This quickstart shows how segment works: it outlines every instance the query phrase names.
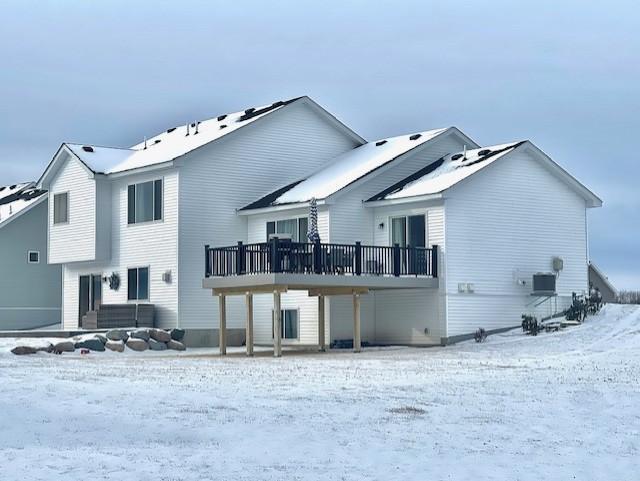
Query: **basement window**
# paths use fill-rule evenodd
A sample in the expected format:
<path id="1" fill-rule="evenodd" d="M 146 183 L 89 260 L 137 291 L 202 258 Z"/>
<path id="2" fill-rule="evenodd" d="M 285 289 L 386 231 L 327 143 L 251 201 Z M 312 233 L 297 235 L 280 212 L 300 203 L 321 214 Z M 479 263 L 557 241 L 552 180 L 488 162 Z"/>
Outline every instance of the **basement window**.
<path id="1" fill-rule="evenodd" d="M 299 311 L 296 309 L 281 309 L 281 339 L 298 339 L 298 323 Z M 273 334 L 273 323 L 272 326 L 272 337 L 274 337 Z M 273 310 L 272 313 L 273 316 Z"/>
<path id="2" fill-rule="evenodd" d="M 140 268 L 134 268 L 128 269 L 128 300 L 149 300 L 149 267 L 142 267 Z"/>
<path id="3" fill-rule="evenodd" d="M 150 222 L 162 220 L 163 210 L 163 180 L 157 180 L 128 185 L 128 224 L 134 224 L 146 222 Z"/>

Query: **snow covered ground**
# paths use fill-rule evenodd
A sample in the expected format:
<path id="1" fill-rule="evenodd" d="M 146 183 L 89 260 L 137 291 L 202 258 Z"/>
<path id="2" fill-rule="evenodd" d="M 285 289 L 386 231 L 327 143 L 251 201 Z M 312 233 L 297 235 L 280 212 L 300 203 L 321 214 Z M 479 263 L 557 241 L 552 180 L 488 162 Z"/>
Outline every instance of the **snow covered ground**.
<path id="1" fill-rule="evenodd" d="M 444 348 L 417 349 L 403 348 L 368 350 L 359 355 L 343 352 L 322 355 L 285 353 L 284 358 L 231 356 L 223 360 L 202 349 L 182 353 L 61 355 L 12 356 L 15 339 L 0 339 L 0 480 L 104 479 L 135 480 L 377 479 L 464 480 L 636 480 L 640 475 L 640 308 L 627 306 L 607 306 L 601 315 L 576 328 L 532 338 L 515 331 L 490 338 L 483 345 L 470 342 Z"/>

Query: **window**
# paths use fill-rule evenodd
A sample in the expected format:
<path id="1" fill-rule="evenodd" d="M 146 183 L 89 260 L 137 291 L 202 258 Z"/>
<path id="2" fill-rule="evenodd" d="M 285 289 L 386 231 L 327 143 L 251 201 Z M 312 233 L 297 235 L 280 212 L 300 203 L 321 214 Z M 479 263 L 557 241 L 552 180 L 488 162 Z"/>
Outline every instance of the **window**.
<path id="1" fill-rule="evenodd" d="M 298 339 L 298 309 L 281 309 L 281 335 L 282 339 Z M 272 338 L 273 336 L 273 330 L 272 332 Z"/>
<path id="2" fill-rule="evenodd" d="M 28 251 L 28 263 L 33 264 L 38 264 L 40 261 L 40 255 L 39 251 Z"/>
<path id="3" fill-rule="evenodd" d="M 128 269 L 128 300 L 149 300 L 149 270 L 148 266 L 143 268 L 136 268 Z"/>
<path id="4" fill-rule="evenodd" d="M 151 181 L 135 184 L 128 185 L 128 224 L 157 221 L 162 219 L 163 191 L 163 181 L 159 180 Z"/>
<path id="5" fill-rule="evenodd" d="M 58 194 L 54 194 L 54 210 L 53 223 L 56 224 L 68 223 L 68 193 L 60 193 Z"/>
<path id="6" fill-rule="evenodd" d="M 425 215 L 415 215 L 409 216 L 395 217 L 391 219 L 391 241 L 392 245 L 398 243 L 402 248 L 408 245 L 412 247 L 425 247 L 426 243 L 426 238 Z"/>
<path id="7" fill-rule="evenodd" d="M 267 222 L 267 241 L 272 234 L 285 234 L 291 237 L 292 240 L 296 242 L 308 242 L 307 236 L 308 232 L 308 217 L 300 217 L 302 218 L 297 218 L 274 221 Z"/>

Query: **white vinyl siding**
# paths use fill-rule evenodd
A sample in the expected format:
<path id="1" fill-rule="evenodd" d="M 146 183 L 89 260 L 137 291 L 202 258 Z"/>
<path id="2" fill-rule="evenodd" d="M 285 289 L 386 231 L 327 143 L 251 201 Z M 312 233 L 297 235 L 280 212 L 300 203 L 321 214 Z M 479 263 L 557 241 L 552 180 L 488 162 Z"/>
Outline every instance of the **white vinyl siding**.
<path id="1" fill-rule="evenodd" d="M 96 184 L 90 173 L 81 164 L 76 158 L 69 158 L 60 169 L 49 188 L 49 263 L 62 263 L 88 261 L 93 261 L 96 257 Z M 68 219 L 65 223 L 54 224 L 54 206 L 56 194 L 67 193 Z"/>
<path id="2" fill-rule="evenodd" d="M 488 167 L 468 180 L 450 190 L 446 205 L 447 255 L 448 336 L 473 333 L 478 327 L 493 329 L 520 325 L 522 313 L 533 312 L 539 315 L 550 314 L 551 303 L 544 304 L 534 312 L 531 291 L 531 276 L 537 272 L 551 272 L 552 258 L 559 255 L 564 261 L 564 268 L 557 280 L 558 300 L 558 310 L 569 304 L 572 290 L 580 293 L 588 288 L 586 246 L 585 201 L 526 152 L 517 152 Z M 473 283 L 475 293 L 458 293 L 458 283 Z M 526 280 L 526 286 L 518 285 L 518 278 Z"/>
<path id="3" fill-rule="evenodd" d="M 245 206 L 276 189 L 299 179 L 318 169 L 332 158 L 354 147 L 355 142 L 330 124 L 307 105 L 295 103 L 247 126 L 211 145 L 203 147 L 189 154 L 180 167 L 181 196 L 180 201 L 180 314 L 182 327 L 197 328 L 215 328 L 219 325 L 217 299 L 213 298 L 210 290 L 201 289 L 204 271 L 204 245 L 218 246 L 235 245 L 239 240 L 247 241 L 247 217 L 237 215 L 236 210 Z M 230 297 L 227 301 L 227 325 L 231 328 L 244 327 L 245 319 L 244 299 Z M 260 228 L 258 240 L 264 241 L 267 227 L 263 224 Z M 270 329 L 262 339 L 270 340 Z M 310 341 L 312 336 L 301 338 L 301 342 Z M 306 322 L 302 312 L 300 323 Z"/>

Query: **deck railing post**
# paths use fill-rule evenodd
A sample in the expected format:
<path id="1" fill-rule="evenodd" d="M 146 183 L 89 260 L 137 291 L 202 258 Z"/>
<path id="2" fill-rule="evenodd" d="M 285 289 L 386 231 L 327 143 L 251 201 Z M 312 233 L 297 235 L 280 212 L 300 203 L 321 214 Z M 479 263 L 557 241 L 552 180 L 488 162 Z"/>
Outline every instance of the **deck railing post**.
<path id="1" fill-rule="evenodd" d="M 401 276 L 400 275 L 400 247 L 398 243 L 393 244 L 393 275 L 397 277 Z"/>
<path id="2" fill-rule="evenodd" d="M 278 237 L 273 237 L 271 240 L 271 272 L 277 273 L 281 271 L 280 253 L 279 248 L 279 241 Z"/>
<path id="3" fill-rule="evenodd" d="M 359 276 L 361 275 L 362 271 L 362 251 L 361 242 L 356 240 L 355 245 L 355 274 Z"/>
<path id="4" fill-rule="evenodd" d="M 432 255 L 431 264 L 431 275 L 434 279 L 438 277 L 438 245 L 433 245 L 431 249 L 431 257 Z"/>
<path id="5" fill-rule="evenodd" d="M 205 245 L 205 276 L 206 278 L 210 277 L 211 272 L 211 268 L 209 264 L 209 250 L 210 246 L 209 245 Z"/>
<path id="6" fill-rule="evenodd" d="M 321 268 L 322 260 L 322 249 L 320 241 L 316 240 L 313 244 L 313 268 L 315 274 L 321 274 L 322 270 Z"/>
<path id="7" fill-rule="evenodd" d="M 237 244 L 236 259 L 236 264 L 235 268 L 236 272 L 236 275 L 241 275 L 243 272 L 243 242 L 238 240 Z"/>

